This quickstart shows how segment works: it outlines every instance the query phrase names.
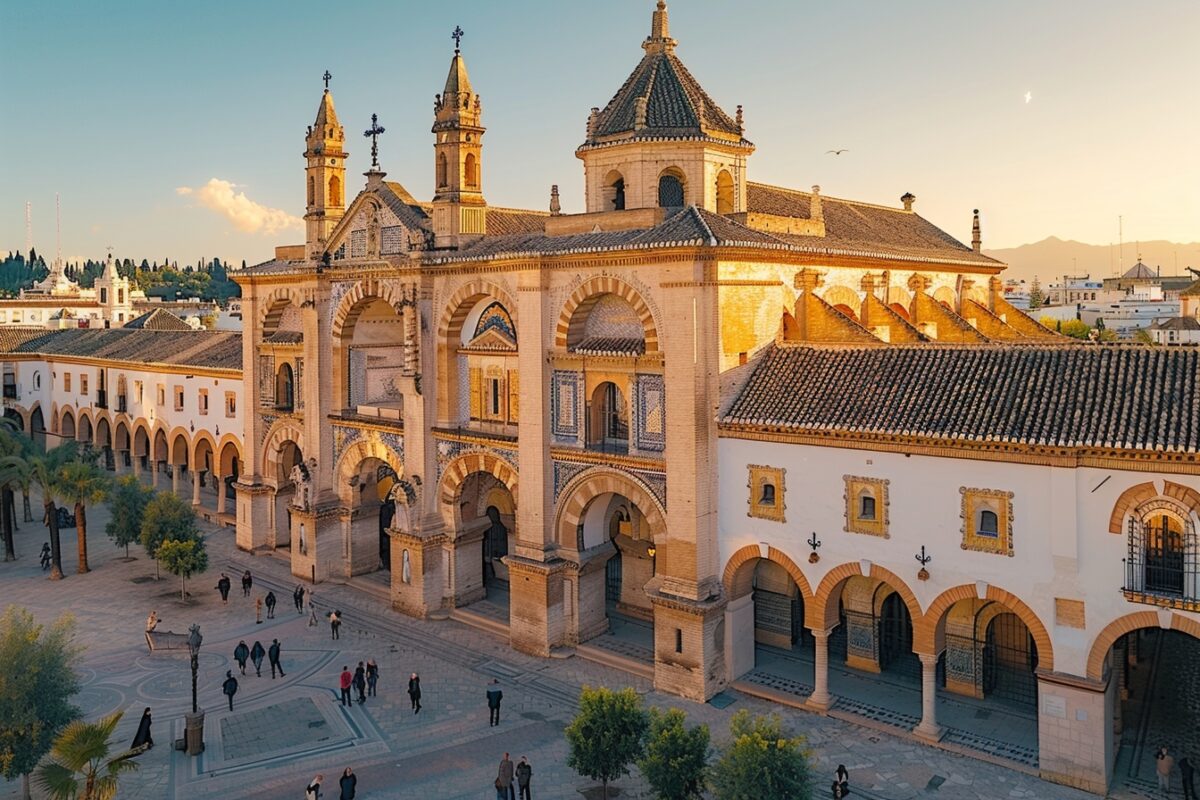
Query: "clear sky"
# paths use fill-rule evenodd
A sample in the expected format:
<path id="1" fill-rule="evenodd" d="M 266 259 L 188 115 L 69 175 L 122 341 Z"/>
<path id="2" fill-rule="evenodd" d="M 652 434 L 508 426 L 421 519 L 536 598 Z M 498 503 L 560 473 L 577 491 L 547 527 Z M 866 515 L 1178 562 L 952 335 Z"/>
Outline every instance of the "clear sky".
<path id="1" fill-rule="evenodd" d="M 607 103 L 641 56 L 654 1 L 464 0 L 459 2 L 262 0 L 229 2 L 0 0 L 0 251 L 25 247 L 25 201 L 33 202 L 35 247 L 54 252 L 54 192 L 62 192 L 64 256 L 100 256 L 110 244 L 118 256 L 264 260 L 276 244 L 302 241 L 303 171 L 304 131 L 314 118 L 326 68 L 351 152 L 351 190 L 370 161 L 362 134 L 374 111 L 387 130 L 380 142 L 383 169 L 421 199 L 433 195 L 432 100 L 446 79 L 455 24 L 464 27 L 463 51 L 484 111 L 483 191 L 492 205 L 545 208 L 551 183 L 560 184 L 565 212 L 582 211 L 582 164 L 574 157 L 591 107 Z M 1200 91 L 1200 4 L 1193 0 L 1069 0 L 814 2 L 807 0 L 674 0 L 669 6 L 678 55 L 727 113 L 744 104 L 748 137 L 759 147 L 749 165 L 751 180 L 801 188 L 820 183 L 825 194 L 895 205 L 906 190 L 918 195 L 917 210 L 961 239 L 969 240 L 971 208 L 983 210 L 985 248 L 1013 246 L 1054 235 L 1102 244 L 1116 240 L 1118 215 L 1124 215 L 1125 239 L 1200 240 Z"/>

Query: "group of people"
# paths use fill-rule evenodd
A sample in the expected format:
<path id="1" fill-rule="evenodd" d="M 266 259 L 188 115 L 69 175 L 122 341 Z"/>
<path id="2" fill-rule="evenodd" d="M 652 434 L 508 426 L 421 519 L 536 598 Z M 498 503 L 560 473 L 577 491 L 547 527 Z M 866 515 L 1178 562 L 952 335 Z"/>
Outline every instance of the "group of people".
<path id="1" fill-rule="evenodd" d="M 351 672 L 348 666 L 344 666 L 339 681 L 341 701 L 342 706 L 352 706 L 352 690 L 357 693 L 357 702 L 361 704 L 365 703 L 368 696 L 372 697 L 376 696 L 376 689 L 379 678 L 379 667 L 372 657 L 365 662 L 359 661 L 355 671 Z M 419 679 L 417 679 L 417 690 L 419 698 Z M 410 695 L 411 693 L 412 680 L 410 680 Z M 415 672 L 412 677 L 416 679 Z"/>
<path id="2" fill-rule="evenodd" d="M 351 768 L 347 766 L 339 780 L 339 800 L 354 800 L 356 795 L 357 777 Z M 321 800 L 324 777 L 323 774 L 317 774 L 305 789 L 305 800 Z"/>
<path id="3" fill-rule="evenodd" d="M 848 797 L 850 793 L 848 770 L 844 765 L 839 764 L 835 772 L 835 776 L 831 788 L 831 795 L 834 800 L 838 800 Z"/>
<path id="4" fill-rule="evenodd" d="M 286 677 L 280 661 L 281 647 L 278 638 L 272 640 L 271 646 L 265 649 L 260 641 L 256 640 L 252 647 L 248 647 L 244 640 L 240 640 L 234 651 L 234 658 L 238 665 L 242 675 L 246 676 L 246 663 L 248 659 L 253 663 L 257 676 L 261 678 L 261 666 L 264 656 L 268 659 L 271 670 L 271 678 L 275 679 L 277 670 L 280 677 Z"/>
<path id="5" fill-rule="evenodd" d="M 1170 792 L 1171 776 L 1176 761 L 1166 746 L 1162 746 L 1156 751 L 1155 762 L 1159 788 L 1168 796 Z M 1181 775 L 1184 800 L 1197 800 L 1197 795 L 1195 787 L 1195 767 L 1186 756 L 1179 759 L 1177 765 Z"/>
<path id="6" fill-rule="evenodd" d="M 497 800 L 518 800 L 518 791 L 520 800 L 531 800 L 531 790 L 530 786 L 532 770 L 527 758 L 523 755 L 515 767 L 506 751 L 499 765 L 498 774 L 494 783 Z"/>
<path id="7" fill-rule="evenodd" d="M 221 573 L 216 587 L 221 596 L 223 604 L 228 604 L 228 597 L 231 590 L 231 581 L 226 573 Z M 241 583 L 244 597 L 250 597 L 253 584 L 253 577 L 250 570 L 246 570 L 241 577 Z M 270 603 L 273 607 L 274 601 L 274 597 L 272 593 Z"/>

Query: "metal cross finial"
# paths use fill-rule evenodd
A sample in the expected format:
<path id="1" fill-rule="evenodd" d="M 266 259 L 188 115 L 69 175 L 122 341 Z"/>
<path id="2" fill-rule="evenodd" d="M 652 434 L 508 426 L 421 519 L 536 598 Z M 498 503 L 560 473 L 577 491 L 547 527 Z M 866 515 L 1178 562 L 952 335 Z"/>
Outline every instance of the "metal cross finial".
<path id="1" fill-rule="evenodd" d="M 371 156 L 372 154 L 372 169 L 378 168 L 377 151 L 377 137 L 385 132 L 385 128 L 379 125 L 377 114 L 372 114 L 372 124 L 371 128 L 364 132 L 364 136 L 372 138 Z"/>
<path id="2" fill-rule="evenodd" d="M 464 32 L 460 26 L 456 26 L 452 33 L 452 37 L 455 41 L 455 51 L 457 55 L 460 50 L 461 42 Z"/>
<path id="3" fill-rule="evenodd" d="M 327 69 L 323 74 L 323 79 L 326 91 L 328 90 L 329 86 L 329 82 L 333 76 L 331 74 Z"/>

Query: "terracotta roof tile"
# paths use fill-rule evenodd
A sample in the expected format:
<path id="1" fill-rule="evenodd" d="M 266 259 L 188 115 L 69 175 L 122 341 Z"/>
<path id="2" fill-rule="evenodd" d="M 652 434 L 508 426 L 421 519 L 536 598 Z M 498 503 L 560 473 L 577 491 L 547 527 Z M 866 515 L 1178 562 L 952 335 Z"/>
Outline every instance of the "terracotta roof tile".
<path id="1" fill-rule="evenodd" d="M 161 364 L 205 368 L 238 370 L 242 369 L 242 346 L 240 333 L 187 330 L 171 331 L 119 328 L 115 329 L 71 329 L 45 332 L 44 336 L 36 337 L 10 348 L 4 352 L 101 359 L 144 364 Z"/>
<path id="2" fill-rule="evenodd" d="M 194 329 L 177 316 L 163 309 L 153 309 L 127 322 L 123 327 L 127 329 L 159 330 L 176 331 L 189 331 Z"/>

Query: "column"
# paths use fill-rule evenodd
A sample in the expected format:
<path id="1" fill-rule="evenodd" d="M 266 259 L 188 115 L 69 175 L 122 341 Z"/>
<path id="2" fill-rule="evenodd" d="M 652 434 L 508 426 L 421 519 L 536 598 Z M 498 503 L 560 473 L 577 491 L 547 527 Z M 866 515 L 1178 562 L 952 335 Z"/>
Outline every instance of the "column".
<path id="1" fill-rule="evenodd" d="M 828 689 L 828 639 L 830 631 L 824 630 L 812 630 L 815 646 L 814 657 L 814 690 L 804 705 L 811 709 L 823 713 L 833 706 L 834 699 Z"/>
<path id="2" fill-rule="evenodd" d="M 217 492 L 217 515 L 225 514 L 226 508 L 226 484 L 223 476 L 215 476 Z"/>
<path id="3" fill-rule="evenodd" d="M 922 720 L 914 730 L 914 734 L 919 738 L 934 742 L 940 740 L 942 732 L 936 721 L 936 670 L 938 659 L 937 655 L 919 654 L 922 667 Z"/>
<path id="4" fill-rule="evenodd" d="M 150 466 L 152 475 L 151 486 L 157 489 L 159 480 L 159 462 L 156 460 L 150 460 Z"/>
<path id="5" fill-rule="evenodd" d="M 192 506 L 198 506 L 201 504 L 200 491 L 200 470 L 192 470 Z"/>
<path id="6" fill-rule="evenodd" d="M 178 494 L 179 490 L 179 484 L 180 466 L 172 464 L 171 467 L 172 478 L 171 483 L 171 489 L 173 493 Z"/>
<path id="7" fill-rule="evenodd" d="M 124 471 L 123 459 L 124 457 L 124 452 L 120 450 L 114 449 L 112 451 L 113 456 L 114 474 L 117 476 L 121 476 Z"/>

